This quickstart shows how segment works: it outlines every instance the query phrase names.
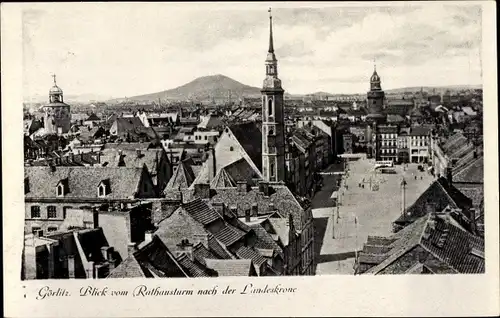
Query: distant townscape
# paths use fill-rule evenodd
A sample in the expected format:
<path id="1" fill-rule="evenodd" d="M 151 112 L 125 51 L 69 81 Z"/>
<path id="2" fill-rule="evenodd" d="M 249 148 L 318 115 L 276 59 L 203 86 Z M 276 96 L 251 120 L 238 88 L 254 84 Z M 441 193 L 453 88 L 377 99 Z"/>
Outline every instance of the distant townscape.
<path id="1" fill-rule="evenodd" d="M 25 203 L 24 242 L 21 279 L 152 278 L 242 276 L 413 274 L 457 274 L 484 273 L 483 109 L 482 88 L 435 88 L 423 87 L 385 92 L 382 87 L 383 69 L 367 70 L 369 91 L 362 95 L 337 95 L 319 92 L 307 95 L 286 94 L 279 77 L 270 15 L 269 24 L 269 47 L 265 61 L 262 88 L 247 86 L 222 75 L 202 77 L 175 89 L 141 96 L 71 104 L 66 101 L 55 74 L 46 103 L 26 103 L 24 109 L 24 181 Z"/>

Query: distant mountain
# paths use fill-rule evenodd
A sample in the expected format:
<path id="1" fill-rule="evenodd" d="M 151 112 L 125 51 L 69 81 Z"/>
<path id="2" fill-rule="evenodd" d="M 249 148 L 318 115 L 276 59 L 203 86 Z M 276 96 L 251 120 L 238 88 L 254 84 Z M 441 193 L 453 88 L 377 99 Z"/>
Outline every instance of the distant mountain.
<path id="1" fill-rule="evenodd" d="M 236 98 L 245 97 L 260 97 L 261 93 L 259 88 L 246 85 L 241 83 L 226 76 L 218 74 L 220 75 L 216 75 L 200 77 L 186 84 L 173 89 L 163 91 L 154 93 L 131 97 L 126 100 L 144 101 L 148 100 L 153 101 L 169 99 L 170 100 L 195 100 L 199 101 L 220 100 L 228 100 L 230 95 L 233 102 Z"/>

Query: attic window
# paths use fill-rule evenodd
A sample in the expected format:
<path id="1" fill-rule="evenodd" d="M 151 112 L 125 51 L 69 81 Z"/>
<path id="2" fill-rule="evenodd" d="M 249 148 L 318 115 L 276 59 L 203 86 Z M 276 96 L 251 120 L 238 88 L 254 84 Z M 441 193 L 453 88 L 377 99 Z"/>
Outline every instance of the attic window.
<path id="1" fill-rule="evenodd" d="M 229 150 L 232 151 L 234 150 L 234 147 L 232 145 Z"/>
<path id="2" fill-rule="evenodd" d="M 57 196 L 63 196 L 64 194 L 64 188 L 62 184 L 59 184 L 57 187 Z"/>
<path id="3" fill-rule="evenodd" d="M 110 191 L 109 180 L 102 180 L 98 187 L 98 197 L 104 197 L 110 193 Z"/>

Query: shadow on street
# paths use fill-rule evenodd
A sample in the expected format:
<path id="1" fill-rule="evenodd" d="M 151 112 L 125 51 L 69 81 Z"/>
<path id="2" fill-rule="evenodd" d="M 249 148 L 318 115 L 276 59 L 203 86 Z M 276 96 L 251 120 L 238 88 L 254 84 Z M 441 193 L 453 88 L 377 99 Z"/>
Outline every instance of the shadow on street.
<path id="1" fill-rule="evenodd" d="M 317 259 L 317 264 L 322 263 L 336 261 L 340 261 L 352 258 L 356 257 L 355 256 L 355 252 L 353 251 L 351 252 L 346 252 L 334 254 L 319 255 Z"/>

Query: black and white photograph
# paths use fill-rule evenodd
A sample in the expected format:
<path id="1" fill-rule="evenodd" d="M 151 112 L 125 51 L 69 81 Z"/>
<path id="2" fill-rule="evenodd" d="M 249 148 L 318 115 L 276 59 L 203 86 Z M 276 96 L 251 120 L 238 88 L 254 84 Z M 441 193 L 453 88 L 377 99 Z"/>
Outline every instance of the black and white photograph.
<path id="1" fill-rule="evenodd" d="M 22 112 L 22 129 L 8 134 L 22 136 L 24 199 L 16 214 L 24 207 L 22 252 L 16 254 L 21 267 L 14 272 L 23 284 L 39 280 L 111 282 L 134 278 L 144 282 L 142 293 L 162 293 L 148 288 L 148 282 L 188 279 L 253 278 L 241 293 L 292 293 L 286 284 L 256 284 L 261 279 L 274 277 L 273 282 L 285 282 L 285 276 L 352 277 L 418 275 L 486 275 L 487 245 L 499 243 L 485 234 L 499 225 L 488 221 L 489 213 L 498 218 L 498 192 L 486 200 L 486 180 L 499 183 L 485 165 L 486 152 L 486 135 L 496 133 L 497 126 L 487 130 L 484 121 L 499 104 L 485 98 L 484 40 L 483 2 L 389 3 L 302 4 L 262 3 L 247 8 L 221 3 L 186 4 L 176 3 L 69 3 L 27 6 L 20 9 L 20 47 L 22 105 L 8 105 Z"/>

